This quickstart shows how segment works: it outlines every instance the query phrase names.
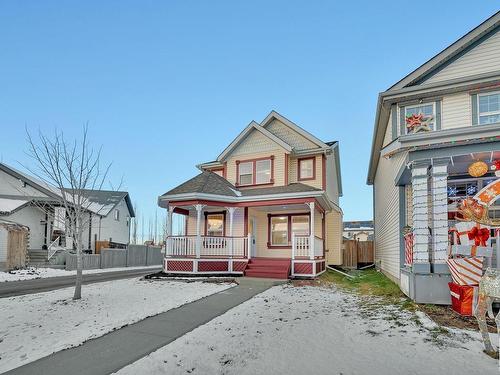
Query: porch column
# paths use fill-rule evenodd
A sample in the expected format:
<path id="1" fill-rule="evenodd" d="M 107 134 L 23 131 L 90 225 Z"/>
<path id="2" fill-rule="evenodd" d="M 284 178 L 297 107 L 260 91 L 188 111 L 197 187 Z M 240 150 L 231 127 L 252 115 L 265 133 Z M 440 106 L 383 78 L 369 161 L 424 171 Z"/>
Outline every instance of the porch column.
<path id="1" fill-rule="evenodd" d="M 412 168 L 412 173 L 413 211 L 412 215 L 413 221 L 414 246 L 413 257 L 413 270 L 416 272 L 430 273 L 429 254 L 429 237 L 428 222 L 429 218 L 428 211 L 428 171 L 429 163 L 426 161 L 418 161 L 413 163 Z"/>
<path id="2" fill-rule="evenodd" d="M 201 256 L 202 239 L 201 236 L 201 216 L 204 205 L 198 204 L 194 206 L 197 212 L 197 217 L 196 234 L 197 238 L 196 243 L 196 257 L 198 260 Z M 197 272 L 197 259 L 194 263 L 194 272 Z"/>
<path id="3" fill-rule="evenodd" d="M 169 254 L 169 249 L 171 252 L 172 245 L 171 247 L 172 241 L 173 240 L 169 237 L 172 236 L 173 229 L 173 225 L 172 221 L 173 217 L 173 212 L 175 208 L 174 206 L 169 205 L 168 207 L 168 211 L 167 215 L 168 215 L 167 219 L 166 236 L 167 234 L 166 243 L 166 254 Z"/>
<path id="4" fill-rule="evenodd" d="M 449 273 L 446 263 L 448 243 L 448 211 L 447 188 L 447 170 L 449 159 L 445 158 L 443 159 L 433 159 L 431 171 L 431 186 L 432 208 L 432 239 L 433 251 L 432 258 L 434 265 L 434 272 L 441 273 Z"/>
<path id="5" fill-rule="evenodd" d="M 228 266 L 229 272 L 233 272 L 233 265 L 232 261 L 233 253 L 233 221 L 234 213 L 236 208 L 234 207 L 228 207 L 226 208 L 229 213 L 229 231 L 228 248 L 228 253 L 229 257 Z"/>
<path id="6" fill-rule="evenodd" d="M 314 241 L 315 243 L 314 227 L 315 219 L 314 221 L 315 209 L 315 203 L 313 202 L 308 203 L 308 204 L 310 211 L 310 232 L 309 245 L 310 259 L 313 260 L 314 258 Z"/>

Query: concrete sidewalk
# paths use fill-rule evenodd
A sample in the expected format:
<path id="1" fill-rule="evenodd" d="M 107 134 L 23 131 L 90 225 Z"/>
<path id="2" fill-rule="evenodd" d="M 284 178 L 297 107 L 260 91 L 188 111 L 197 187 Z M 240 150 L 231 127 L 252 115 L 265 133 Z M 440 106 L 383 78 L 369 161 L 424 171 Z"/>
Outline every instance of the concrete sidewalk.
<path id="1" fill-rule="evenodd" d="M 62 276 L 18 281 L 0 282 L 0 298 L 8 297 L 27 294 L 43 292 L 62 288 L 74 286 L 76 277 L 76 275 L 72 275 L 68 276 Z M 161 265 L 156 268 L 149 268 L 128 270 L 116 271 L 108 271 L 100 273 L 84 274 L 83 277 L 83 285 L 88 284 L 121 279 L 137 277 L 143 276 L 161 271 Z"/>
<path id="2" fill-rule="evenodd" d="M 114 372 L 162 347 L 238 305 L 273 286 L 286 282 L 268 279 L 240 278 L 238 286 L 231 288 L 149 318 L 86 342 L 81 346 L 61 351 L 7 372 L 6 374 L 47 375 L 106 375 Z"/>

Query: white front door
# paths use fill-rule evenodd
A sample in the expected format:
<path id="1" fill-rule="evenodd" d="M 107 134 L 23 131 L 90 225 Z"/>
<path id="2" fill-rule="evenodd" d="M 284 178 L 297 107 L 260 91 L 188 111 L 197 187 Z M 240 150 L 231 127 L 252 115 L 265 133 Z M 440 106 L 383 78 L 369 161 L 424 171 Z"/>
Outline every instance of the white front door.
<path id="1" fill-rule="evenodd" d="M 251 241 L 250 256 L 253 258 L 257 256 L 256 247 L 256 232 L 257 234 L 256 225 L 256 219 L 255 217 L 251 217 L 250 220 L 250 229 L 249 231 L 251 235 Z"/>

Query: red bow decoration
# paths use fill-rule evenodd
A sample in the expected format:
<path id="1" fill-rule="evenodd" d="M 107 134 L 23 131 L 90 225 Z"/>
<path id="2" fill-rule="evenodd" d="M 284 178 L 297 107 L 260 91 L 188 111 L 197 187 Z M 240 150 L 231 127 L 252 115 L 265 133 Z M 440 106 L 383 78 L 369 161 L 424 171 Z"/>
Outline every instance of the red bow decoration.
<path id="1" fill-rule="evenodd" d="M 476 246 L 486 246 L 486 242 L 489 238 L 490 237 L 490 233 L 489 229 L 485 228 L 482 228 L 474 227 L 467 233 L 469 240 L 474 240 Z"/>

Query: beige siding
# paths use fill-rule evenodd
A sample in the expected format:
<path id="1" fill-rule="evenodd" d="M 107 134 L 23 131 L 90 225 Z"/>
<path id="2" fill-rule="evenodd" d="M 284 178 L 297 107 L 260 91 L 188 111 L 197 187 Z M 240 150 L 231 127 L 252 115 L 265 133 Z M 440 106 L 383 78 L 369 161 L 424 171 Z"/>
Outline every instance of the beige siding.
<path id="1" fill-rule="evenodd" d="M 472 111 L 471 106 L 471 98 L 469 93 L 458 93 L 460 94 L 447 95 L 443 97 L 442 104 L 442 117 L 441 128 L 444 129 L 456 128 L 460 127 L 471 126 L 472 122 L 471 115 Z"/>
<path id="2" fill-rule="evenodd" d="M 497 31 L 496 33 L 477 46 L 425 81 L 424 84 L 439 82 L 457 78 L 460 78 L 483 73 L 494 72 L 500 70 L 500 32 Z"/>
<path id="3" fill-rule="evenodd" d="M 263 152 L 267 153 L 275 151 L 278 148 L 284 151 L 279 145 L 260 132 L 254 129 L 247 136 L 231 153 L 231 156 L 243 155 Z"/>
<path id="4" fill-rule="evenodd" d="M 390 111 L 390 113 L 387 128 L 382 147 L 384 147 L 389 143 L 392 141 L 392 111 Z M 398 134 L 399 136 L 399 131 L 398 132 L 397 136 Z M 399 125 L 398 128 L 399 129 Z"/>
<path id="5" fill-rule="evenodd" d="M 315 164 L 316 175 L 314 180 L 308 180 L 298 181 L 298 158 L 292 157 L 289 158 L 289 183 L 296 183 L 298 182 L 321 189 L 322 189 L 322 175 L 323 171 L 322 164 L 322 155 L 316 155 L 315 158 L 316 159 Z M 334 181 L 331 182 L 334 183 Z"/>
<path id="6" fill-rule="evenodd" d="M 298 150 L 317 148 L 318 146 L 297 132 L 281 122 L 275 119 L 269 124 L 266 127 L 267 130 L 275 135 L 294 148 Z"/>
<path id="7" fill-rule="evenodd" d="M 325 255 L 327 260 L 327 264 L 332 265 L 342 265 L 342 213 L 335 211 L 333 211 L 326 214 L 325 220 L 326 238 L 326 249 Z"/>
<path id="8" fill-rule="evenodd" d="M 390 159 L 380 157 L 374 184 L 374 190 L 375 210 L 374 214 L 375 224 L 375 258 L 384 272 L 388 273 L 395 278 L 399 279 L 400 260 L 399 249 L 400 230 L 399 227 L 399 187 L 394 182 L 396 175 L 405 161 L 406 157 L 406 153 L 400 153 Z"/>

